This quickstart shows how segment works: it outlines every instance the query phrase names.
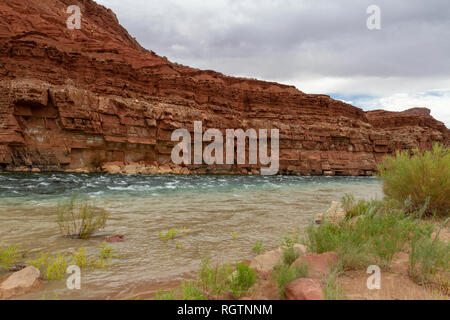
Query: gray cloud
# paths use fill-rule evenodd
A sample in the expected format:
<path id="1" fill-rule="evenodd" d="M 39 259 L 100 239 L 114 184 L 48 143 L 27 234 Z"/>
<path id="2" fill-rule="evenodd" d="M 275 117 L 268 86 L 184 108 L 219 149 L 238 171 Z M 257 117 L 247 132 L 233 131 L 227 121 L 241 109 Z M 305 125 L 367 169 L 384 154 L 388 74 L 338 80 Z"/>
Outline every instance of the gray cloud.
<path id="1" fill-rule="evenodd" d="M 212 1 L 188 0 L 128 0 L 97 0 L 102 4 L 114 10 L 120 21 L 143 46 L 180 63 L 203 69 L 211 69 L 231 75 L 251 77 L 294 84 L 302 91 L 345 95 L 364 94 L 383 97 L 388 95 L 404 93 L 418 97 L 417 92 L 426 92 L 437 89 L 450 91 L 450 3 L 446 0 L 360 0 L 356 1 L 294 0 L 216 0 Z M 371 3 L 381 7 L 382 30 L 371 31 L 366 28 L 367 15 L 366 10 Z M 446 111 L 442 115 L 449 124 L 450 120 Z M 434 113 L 441 114 L 437 108 Z"/>

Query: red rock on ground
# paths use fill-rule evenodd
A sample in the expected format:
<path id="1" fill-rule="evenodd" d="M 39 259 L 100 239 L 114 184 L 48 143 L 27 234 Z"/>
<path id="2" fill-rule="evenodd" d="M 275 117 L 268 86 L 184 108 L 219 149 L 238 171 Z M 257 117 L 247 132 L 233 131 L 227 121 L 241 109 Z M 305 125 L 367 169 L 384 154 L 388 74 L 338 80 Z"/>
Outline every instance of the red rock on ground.
<path id="1" fill-rule="evenodd" d="M 333 252 L 328 252 L 321 254 L 310 254 L 304 255 L 300 257 L 293 263 L 292 267 L 298 264 L 306 263 L 308 266 L 308 276 L 312 278 L 317 278 L 321 279 L 322 277 L 327 276 L 330 272 L 330 267 L 337 263 L 339 259 L 337 253 Z"/>
<path id="2" fill-rule="evenodd" d="M 0 170 L 16 170 L 29 171 L 34 168 L 44 171 L 61 171 L 100 166 L 106 162 L 139 163 L 162 167 L 171 163 L 171 151 L 175 143 L 170 140 L 174 129 L 185 128 L 193 132 L 193 121 L 203 121 L 204 128 L 231 129 L 280 129 L 280 174 L 344 175 L 371 175 L 382 157 L 399 149 L 430 148 L 435 140 L 449 145 L 449 131 L 444 124 L 432 118 L 427 109 L 415 109 L 405 112 L 365 111 L 325 95 L 306 94 L 291 86 L 249 79 L 229 77 L 217 72 L 199 70 L 177 64 L 141 47 L 120 24 L 112 11 L 90 0 L 9 0 L 0 2 Z M 189 165 L 186 173 L 258 173 L 257 166 L 243 165 Z M 69 30 L 66 26 L 68 5 L 77 5 L 81 7 L 82 23 L 80 30 Z M 117 173 L 119 169 L 111 167 L 112 172 Z"/>
<path id="3" fill-rule="evenodd" d="M 323 290 L 321 281 L 317 279 L 304 278 L 300 278 L 293 281 L 288 284 L 285 289 L 285 295 L 287 300 L 324 300 Z"/>
<path id="4" fill-rule="evenodd" d="M 124 235 L 116 235 L 112 237 L 106 239 L 106 241 L 110 243 L 123 242 L 125 241 Z"/>

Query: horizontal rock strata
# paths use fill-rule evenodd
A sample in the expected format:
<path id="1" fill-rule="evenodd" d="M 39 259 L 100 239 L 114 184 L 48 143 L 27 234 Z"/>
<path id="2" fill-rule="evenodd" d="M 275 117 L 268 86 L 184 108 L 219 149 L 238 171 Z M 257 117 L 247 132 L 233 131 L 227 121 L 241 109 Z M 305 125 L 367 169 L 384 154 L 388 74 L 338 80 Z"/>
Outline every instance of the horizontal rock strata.
<path id="1" fill-rule="evenodd" d="M 170 141 L 173 130 L 183 128 L 193 131 L 193 121 L 203 121 L 203 129 L 216 128 L 225 133 L 225 129 L 280 129 L 280 174 L 329 175 L 371 175 L 382 157 L 399 149 L 428 148 L 436 141 L 449 144 L 449 131 L 444 124 L 431 117 L 427 109 L 414 109 L 400 113 L 381 111 L 365 112 L 353 106 L 324 95 L 306 94 L 291 86 L 255 80 L 229 77 L 213 71 L 202 71 L 177 64 L 144 49 L 128 34 L 111 11 L 90 0 L 79 1 L 57 0 L 8 0 L 0 3 L 0 170 L 36 171 L 101 170 L 104 163 L 123 163 L 116 171 L 121 172 L 124 166 L 137 164 L 143 167 L 170 167 L 164 172 L 197 173 L 258 173 L 259 165 L 191 165 L 182 169 L 172 165 L 170 155 L 175 142 Z M 80 30 L 69 30 L 66 26 L 66 7 L 78 3 L 82 12 L 82 26 Z"/>

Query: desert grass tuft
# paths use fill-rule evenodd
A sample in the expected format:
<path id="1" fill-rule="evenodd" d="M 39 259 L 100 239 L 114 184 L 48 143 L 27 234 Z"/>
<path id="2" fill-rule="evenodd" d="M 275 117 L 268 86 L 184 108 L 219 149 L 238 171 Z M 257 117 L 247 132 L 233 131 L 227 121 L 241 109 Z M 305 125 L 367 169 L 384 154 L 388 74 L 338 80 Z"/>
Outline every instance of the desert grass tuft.
<path id="1" fill-rule="evenodd" d="M 18 247 L 16 246 L 12 246 L 2 249 L 0 249 L 0 268 L 3 268 L 8 270 L 13 265 L 21 258 L 21 256 L 18 251 Z"/>
<path id="2" fill-rule="evenodd" d="M 299 278 L 306 278 L 308 275 L 308 266 L 306 263 L 296 264 L 292 266 L 282 263 L 275 265 L 272 271 L 272 275 L 278 286 L 278 291 L 280 298 L 284 298 L 286 285 L 292 281 Z"/>

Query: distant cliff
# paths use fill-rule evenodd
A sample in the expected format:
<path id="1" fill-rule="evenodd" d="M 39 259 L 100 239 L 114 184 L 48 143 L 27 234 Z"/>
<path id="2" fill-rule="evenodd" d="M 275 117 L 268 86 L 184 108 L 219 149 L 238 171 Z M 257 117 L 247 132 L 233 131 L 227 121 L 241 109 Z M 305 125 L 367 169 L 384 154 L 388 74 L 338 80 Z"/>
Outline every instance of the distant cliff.
<path id="1" fill-rule="evenodd" d="M 70 170 L 88 167 L 95 169 L 105 162 L 128 163 L 165 167 L 167 172 L 176 169 L 171 163 L 170 155 L 173 145 L 171 134 L 174 129 L 185 128 L 193 130 L 193 121 L 203 121 L 204 127 L 222 129 L 269 129 L 276 128 L 280 130 L 280 174 L 371 175 L 376 168 L 376 163 L 385 155 L 398 149 L 429 148 L 435 140 L 449 145 L 449 131 L 444 124 L 431 117 L 427 109 L 414 109 L 399 113 L 383 111 L 365 112 L 358 108 L 323 95 L 306 94 L 291 86 L 255 80 L 229 77 L 213 71 L 203 71 L 176 64 L 141 47 L 118 22 L 114 13 L 90 0 L 8 0 L 0 2 L 0 170 Z M 257 166 L 243 165 L 226 165 L 218 166 L 194 165 L 183 169 L 183 173 L 257 173 Z M 66 26 L 67 6 L 78 3 L 82 11 L 82 29 L 70 31 Z"/>

